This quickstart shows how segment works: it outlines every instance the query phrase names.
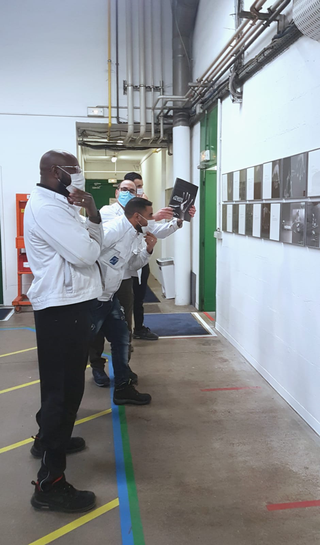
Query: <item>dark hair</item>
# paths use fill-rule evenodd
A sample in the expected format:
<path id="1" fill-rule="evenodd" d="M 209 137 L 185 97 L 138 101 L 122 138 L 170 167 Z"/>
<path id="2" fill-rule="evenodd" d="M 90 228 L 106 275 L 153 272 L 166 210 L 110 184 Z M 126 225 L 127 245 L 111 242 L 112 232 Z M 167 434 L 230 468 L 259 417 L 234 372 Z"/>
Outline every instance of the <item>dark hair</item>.
<path id="1" fill-rule="evenodd" d="M 124 209 L 125 214 L 128 219 L 132 217 L 134 213 L 138 212 L 139 213 L 143 212 L 148 206 L 152 206 L 152 202 L 146 199 L 139 197 L 133 197 L 126 205 Z"/>
<path id="2" fill-rule="evenodd" d="M 142 180 L 142 176 L 139 174 L 135 172 L 130 172 L 125 175 L 124 180 L 128 180 L 133 181 L 136 179 Z"/>

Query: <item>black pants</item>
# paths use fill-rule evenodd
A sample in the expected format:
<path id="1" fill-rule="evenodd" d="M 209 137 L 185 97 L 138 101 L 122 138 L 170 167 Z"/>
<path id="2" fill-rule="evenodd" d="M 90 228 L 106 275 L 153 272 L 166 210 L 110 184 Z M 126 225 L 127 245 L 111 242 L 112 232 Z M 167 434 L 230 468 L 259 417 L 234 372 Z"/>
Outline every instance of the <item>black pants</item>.
<path id="1" fill-rule="evenodd" d="M 42 453 L 42 463 L 38 475 L 38 479 L 42 486 L 53 481 L 62 475 L 66 467 L 66 447 L 71 436 L 77 412 L 80 405 L 84 390 L 84 381 L 91 331 L 93 306 L 96 304 L 96 300 L 72 305 L 53 307 L 34 312 L 38 351 L 41 397 L 41 408 L 36 417 L 40 429 L 39 436 Z"/>
<path id="2" fill-rule="evenodd" d="M 129 348 L 128 361 L 130 361 L 131 355 L 132 326 L 133 302 L 132 278 L 123 280 L 120 287 L 115 296 L 117 297 L 120 303 L 121 307 L 123 307 L 125 318 L 129 332 Z M 89 353 L 89 359 L 91 367 L 94 369 L 104 370 L 106 360 L 101 356 L 104 350 L 105 336 L 101 329 L 95 336 L 90 344 Z"/>
<path id="3" fill-rule="evenodd" d="M 134 306 L 133 307 L 135 327 L 135 331 L 139 331 L 142 329 L 144 322 L 144 310 L 143 303 L 146 293 L 147 283 L 150 272 L 149 263 L 142 268 L 141 282 L 139 285 L 139 280 L 137 277 L 133 277 Z"/>

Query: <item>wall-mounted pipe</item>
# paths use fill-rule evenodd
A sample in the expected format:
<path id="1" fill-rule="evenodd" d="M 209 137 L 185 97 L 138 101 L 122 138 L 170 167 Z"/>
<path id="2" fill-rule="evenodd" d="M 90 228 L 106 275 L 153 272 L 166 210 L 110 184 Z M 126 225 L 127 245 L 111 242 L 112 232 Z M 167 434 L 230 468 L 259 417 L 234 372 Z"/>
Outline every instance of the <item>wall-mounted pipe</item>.
<path id="1" fill-rule="evenodd" d="M 133 52 L 132 29 L 132 0 L 126 0 L 126 45 L 127 67 L 127 99 L 128 121 L 128 129 L 127 134 L 124 140 L 125 145 L 129 143 L 134 133 L 134 124 L 133 91 Z"/>
<path id="2" fill-rule="evenodd" d="M 139 0 L 139 62 L 140 81 L 139 85 L 140 101 L 140 132 L 139 136 L 137 140 L 137 145 L 141 142 L 146 132 L 146 86 L 145 63 L 145 11 L 144 0 Z"/>
<path id="3" fill-rule="evenodd" d="M 154 34 L 153 25 L 153 16 L 154 0 L 150 0 L 150 18 L 149 22 L 150 28 L 150 40 L 151 38 L 150 47 L 151 72 L 151 84 L 152 88 L 151 95 L 151 104 L 155 103 L 154 102 L 154 80 L 155 82 L 154 73 L 154 57 L 153 38 Z M 155 136 L 155 127 L 154 112 L 152 109 L 151 114 L 151 137 L 148 143 L 151 144 Z"/>
<path id="4" fill-rule="evenodd" d="M 111 118 L 112 114 L 112 104 L 111 99 L 112 101 L 111 92 L 111 38 L 111 0 L 108 0 L 108 138 L 110 138 L 110 134 L 111 130 L 112 122 Z"/>

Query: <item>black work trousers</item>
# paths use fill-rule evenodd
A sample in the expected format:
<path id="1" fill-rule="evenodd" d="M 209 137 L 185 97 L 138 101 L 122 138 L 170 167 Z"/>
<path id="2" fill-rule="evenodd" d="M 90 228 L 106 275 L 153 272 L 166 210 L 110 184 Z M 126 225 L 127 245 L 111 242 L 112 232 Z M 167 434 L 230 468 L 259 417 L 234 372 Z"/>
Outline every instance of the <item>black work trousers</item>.
<path id="1" fill-rule="evenodd" d="M 92 313 L 96 300 L 71 305 L 56 307 L 52 307 L 34 312 L 38 351 L 41 397 L 41 408 L 36 417 L 39 427 L 39 436 L 42 454 L 42 462 L 38 475 L 38 479 L 41 486 L 51 483 L 64 473 L 66 466 L 66 448 L 72 432 L 77 412 L 80 405 L 84 390 L 85 370 L 87 362 L 89 345 L 92 328 Z"/>
<path id="2" fill-rule="evenodd" d="M 150 268 L 148 263 L 142 269 L 141 282 L 139 285 L 139 280 L 137 277 L 133 277 L 133 286 L 134 300 L 133 311 L 134 315 L 135 331 L 139 331 L 142 329 L 144 322 L 144 311 L 143 302 L 146 294 L 147 284 L 148 279 L 150 272 Z"/>

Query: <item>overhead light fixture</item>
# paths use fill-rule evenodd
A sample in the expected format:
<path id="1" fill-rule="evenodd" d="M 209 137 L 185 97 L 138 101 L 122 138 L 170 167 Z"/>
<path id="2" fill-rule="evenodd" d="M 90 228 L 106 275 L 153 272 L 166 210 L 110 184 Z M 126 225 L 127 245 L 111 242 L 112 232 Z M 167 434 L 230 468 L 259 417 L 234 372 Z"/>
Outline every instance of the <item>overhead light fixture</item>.
<path id="1" fill-rule="evenodd" d="M 102 107 L 88 107 L 87 110 L 87 116 L 90 117 L 104 117 L 104 108 Z"/>
<path id="2" fill-rule="evenodd" d="M 111 157 L 111 160 L 114 164 L 117 160 L 117 156 L 115 155 Z"/>
<path id="3" fill-rule="evenodd" d="M 117 143 L 119 145 L 123 145 L 123 140 L 118 140 Z"/>

